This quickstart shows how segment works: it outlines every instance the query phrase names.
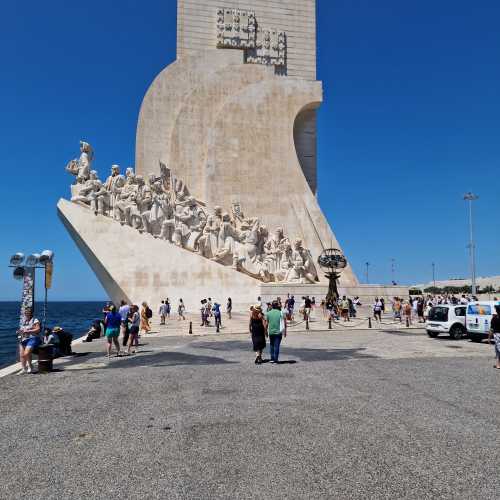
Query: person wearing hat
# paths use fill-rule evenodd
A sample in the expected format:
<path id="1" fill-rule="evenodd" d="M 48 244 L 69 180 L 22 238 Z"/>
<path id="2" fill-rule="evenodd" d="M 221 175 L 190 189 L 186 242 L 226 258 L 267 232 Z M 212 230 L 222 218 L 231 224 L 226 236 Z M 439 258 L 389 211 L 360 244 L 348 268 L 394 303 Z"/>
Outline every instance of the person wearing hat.
<path id="1" fill-rule="evenodd" d="M 48 328 L 45 329 L 45 344 L 53 346 L 54 350 L 54 356 L 56 357 L 60 355 L 59 344 L 60 346 L 60 338 L 58 333 L 62 331 L 62 327 L 56 326 L 51 330 Z"/>
<path id="2" fill-rule="evenodd" d="M 249 325 L 249 330 L 251 334 L 254 353 L 256 353 L 255 364 L 262 364 L 263 360 L 262 357 L 263 351 L 266 347 L 266 325 L 261 305 L 256 303 L 251 309 Z"/>

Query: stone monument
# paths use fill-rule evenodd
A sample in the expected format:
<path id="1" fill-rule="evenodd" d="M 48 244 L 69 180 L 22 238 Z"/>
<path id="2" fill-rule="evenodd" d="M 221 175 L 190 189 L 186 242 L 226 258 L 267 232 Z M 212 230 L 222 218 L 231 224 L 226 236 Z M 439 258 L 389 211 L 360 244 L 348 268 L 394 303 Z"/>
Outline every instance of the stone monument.
<path id="1" fill-rule="evenodd" d="M 329 246 L 341 249 L 317 202 L 316 149 L 316 111 L 322 100 L 322 85 L 316 79 L 316 0 L 253 0 L 242 1 L 178 0 L 177 59 L 157 76 L 144 97 L 139 116 L 136 141 L 136 167 L 124 172 L 115 164 L 104 183 L 93 168 L 95 161 L 92 145 L 82 140 L 79 159 L 70 161 L 66 170 L 75 176 L 70 202 L 61 199 L 58 205 L 60 217 L 112 299 L 157 303 L 168 296 L 173 301 L 182 298 L 189 308 L 197 307 L 200 299 L 211 295 L 221 301 L 231 296 L 236 307 L 254 302 L 258 295 L 297 293 L 307 287 L 308 293 L 321 296 L 329 285 L 317 268 L 317 257 Z M 358 283 L 349 265 L 342 274 L 340 287 L 358 287 Z"/>

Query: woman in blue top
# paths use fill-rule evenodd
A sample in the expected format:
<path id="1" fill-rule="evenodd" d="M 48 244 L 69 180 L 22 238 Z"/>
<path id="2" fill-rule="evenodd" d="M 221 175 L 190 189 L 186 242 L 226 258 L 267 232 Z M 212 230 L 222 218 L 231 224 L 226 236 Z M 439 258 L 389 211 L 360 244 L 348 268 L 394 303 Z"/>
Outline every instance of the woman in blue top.
<path id="1" fill-rule="evenodd" d="M 110 310 L 106 315 L 105 320 L 105 334 L 107 341 L 107 356 L 111 357 L 112 344 L 113 342 L 115 346 L 117 351 L 117 356 L 120 356 L 120 346 L 118 340 L 119 335 L 120 331 L 121 319 L 121 315 L 117 311 L 115 306 L 113 305 Z"/>

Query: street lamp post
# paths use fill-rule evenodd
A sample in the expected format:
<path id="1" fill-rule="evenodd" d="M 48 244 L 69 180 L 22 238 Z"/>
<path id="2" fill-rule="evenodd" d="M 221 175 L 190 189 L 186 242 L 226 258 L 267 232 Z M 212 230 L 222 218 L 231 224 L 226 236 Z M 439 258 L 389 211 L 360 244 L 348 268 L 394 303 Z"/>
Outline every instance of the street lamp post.
<path id="1" fill-rule="evenodd" d="M 51 287 L 52 281 L 53 261 L 54 253 L 48 249 L 39 254 L 32 254 L 25 258 L 24 254 L 19 252 L 12 256 L 10 260 L 9 267 L 14 268 L 13 274 L 14 278 L 23 281 L 23 286 L 20 316 L 20 326 L 22 326 L 25 320 L 26 309 L 30 309 L 34 315 L 35 298 L 35 270 L 40 268 L 45 270 L 45 283 L 44 281 L 45 292 L 42 322 L 42 329 L 45 327 L 47 311 L 47 292 Z"/>
<path id="2" fill-rule="evenodd" d="M 436 287 L 436 283 L 435 270 L 435 264 L 433 261 L 432 266 L 432 270 L 433 284 L 434 288 Z"/>
<path id="3" fill-rule="evenodd" d="M 370 263 L 368 262 L 365 263 L 366 267 L 366 284 L 369 284 L 369 269 Z"/>
<path id="4" fill-rule="evenodd" d="M 473 228 L 473 223 L 472 202 L 480 198 L 478 196 L 471 192 L 464 194 L 463 199 L 468 202 L 469 214 L 469 239 L 470 237 L 468 248 L 469 246 L 470 254 L 471 278 L 471 290 L 473 296 L 477 293 L 476 280 L 476 262 L 475 248 Z"/>

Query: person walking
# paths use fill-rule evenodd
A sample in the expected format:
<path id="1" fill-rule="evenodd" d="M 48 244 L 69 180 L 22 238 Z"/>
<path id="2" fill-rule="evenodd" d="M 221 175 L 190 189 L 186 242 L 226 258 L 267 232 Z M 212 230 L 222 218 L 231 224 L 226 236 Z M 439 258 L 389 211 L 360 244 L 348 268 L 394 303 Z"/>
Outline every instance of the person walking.
<path id="1" fill-rule="evenodd" d="M 140 314 L 140 331 L 145 333 L 146 334 L 150 333 L 151 329 L 150 320 L 149 308 L 147 303 L 143 301 Z"/>
<path id="2" fill-rule="evenodd" d="M 417 304 L 417 308 L 418 322 L 421 323 L 425 323 L 424 314 L 424 308 L 425 306 L 423 298 L 419 298 Z"/>
<path id="3" fill-rule="evenodd" d="M 177 310 L 178 314 L 178 320 L 185 320 L 185 308 L 186 310 L 182 297 L 179 301 Z"/>
<path id="4" fill-rule="evenodd" d="M 312 307 L 312 301 L 309 296 L 306 296 L 304 299 L 304 321 L 308 320 L 310 318 Z"/>
<path id="5" fill-rule="evenodd" d="M 381 318 L 382 312 L 382 303 L 377 297 L 374 302 L 373 309 L 374 319 L 379 322 L 383 321 L 382 320 L 382 316 Z"/>
<path id="6" fill-rule="evenodd" d="M 393 306 L 394 320 L 399 320 L 400 324 L 402 321 L 402 317 L 401 313 L 402 305 L 400 299 L 397 297 L 394 298 Z"/>
<path id="7" fill-rule="evenodd" d="M 20 328 L 17 332 L 20 343 L 19 344 L 19 348 L 20 360 L 22 368 L 19 374 L 29 373 L 30 375 L 33 371 L 32 362 L 32 357 L 33 351 L 37 349 L 41 344 L 42 340 L 40 336 L 41 328 L 40 321 L 36 318 L 33 317 L 33 313 L 31 308 L 27 308 L 25 311 L 25 318 Z"/>
<path id="8" fill-rule="evenodd" d="M 214 302 L 212 309 L 216 329 L 220 329 L 222 327 L 221 316 L 221 306 L 218 302 Z"/>
<path id="9" fill-rule="evenodd" d="M 403 308 L 406 321 L 408 326 L 412 324 L 412 311 L 413 309 L 411 303 L 408 301 L 407 303 L 406 301 Z"/>
<path id="10" fill-rule="evenodd" d="M 141 318 L 139 313 L 139 309 L 137 305 L 133 305 L 131 308 L 131 312 L 129 320 L 130 322 L 129 333 L 128 354 L 135 353 L 137 352 L 139 331 L 140 327 L 140 322 Z"/>
<path id="11" fill-rule="evenodd" d="M 253 349 L 256 355 L 255 360 L 255 364 L 262 364 L 263 360 L 262 356 L 263 352 L 266 347 L 266 335 L 267 337 L 265 321 L 261 305 L 257 304 L 251 308 L 249 325 L 249 329 L 252 339 Z"/>
<path id="12" fill-rule="evenodd" d="M 122 336 L 122 343 L 123 347 L 127 347 L 129 333 L 128 324 L 128 318 L 130 311 L 130 306 L 122 299 L 118 312 L 121 318 L 120 333 Z"/>
<path id="13" fill-rule="evenodd" d="M 106 315 L 105 322 L 105 334 L 107 342 L 107 358 L 111 357 L 112 344 L 114 344 L 117 352 L 116 355 L 120 357 L 120 345 L 118 339 L 120 333 L 121 321 L 121 315 L 117 312 L 116 307 L 112 305 L 109 311 Z"/>
<path id="14" fill-rule="evenodd" d="M 232 300 L 230 296 L 227 300 L 226 311 L 229 319 L 232 319 Z"/>
<path id="15" fill-rule="evenodd" d="M 490 342 L 493 338 L 496 360 L 494 368 L 500 369 L 500 305 L 496 305 L 495 308 L 496 313 L 493 317 L 490 324 L 490 329 L 488 337 L 488 342 Z"/>
<path id="16" fill-rule="evenodd" d="M 344 320 L 344 322 L 348 322 L 350 321 L 349 314 L 349 301 L 348 301 L 346 296 L 344 295 L 341 301 L 341 316 Z"/>
<path id="17" fill-rule="evenodd" d="M 165 325 L 166 315 L 165 302 L 163 299 L 159 308 L 160 321 L 160 325 Z"/>
<path id="18" fill-rule="evenodd" d="M 279 360 L 280 346 L 283 337 L 286 337 L 287 331 L 286 321 L 282 321 L 282 313 L 279 309 L 279 305 L 277 301 L 273 301 L 271 310 L 266 313 L 265 317 L 270 344 L 271 363 L 277 364 Z"/>

